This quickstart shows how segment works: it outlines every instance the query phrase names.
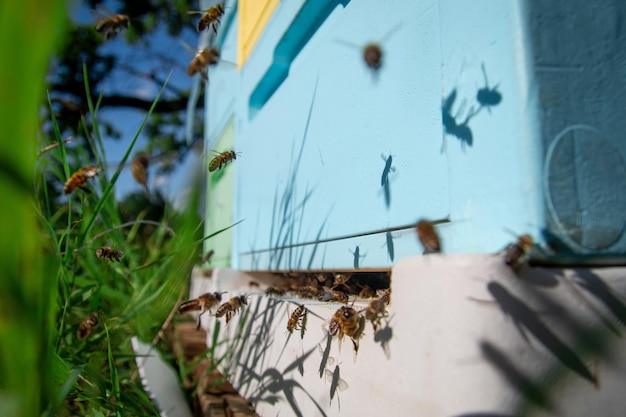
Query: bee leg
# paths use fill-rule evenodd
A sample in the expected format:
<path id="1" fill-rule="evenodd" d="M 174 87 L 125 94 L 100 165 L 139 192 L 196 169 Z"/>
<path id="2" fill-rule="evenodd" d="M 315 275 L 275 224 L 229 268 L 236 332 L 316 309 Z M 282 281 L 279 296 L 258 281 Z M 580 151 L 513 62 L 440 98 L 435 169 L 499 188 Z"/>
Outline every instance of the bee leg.
<path id="1" fill-rule="evenodd" d="M 85 185 L 82 185 L 78 187 L 86 193 L 89 194 L 91 194 L 91 190 L 87 187 Z"/>
<path id="2" fill-rule="evenodd" d="M 198 317 L 197 323 L 196 330 L 200 330 L 201 324 L 201 317 L 206 311 L 203 307 L 202 310 Z"/>

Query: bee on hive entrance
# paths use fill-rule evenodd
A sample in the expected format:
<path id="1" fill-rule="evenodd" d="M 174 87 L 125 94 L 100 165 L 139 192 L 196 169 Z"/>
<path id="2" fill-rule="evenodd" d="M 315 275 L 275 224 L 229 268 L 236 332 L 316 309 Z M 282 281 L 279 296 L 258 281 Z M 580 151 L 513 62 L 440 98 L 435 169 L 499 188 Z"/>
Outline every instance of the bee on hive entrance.
<path id="1" fill-rule="evenodd" d="M 211 26 L 215 34 L 217 31 L 217 26 L 222 23 L 220 20 L 223 15 L 225 11 L 223 4 L 218 4 L 211 7 L 205 11 L 189 11 L 188 14 L 201 14 L 203 15 L 199 21 L 197 27 L 197 31 L 200 32 L 210 28 Z"/>
<path id="2" fill-rule="evenodd" d="M 103 246 L 96 249 L 95 253 L 98 258 L 107 260 L 113 262 L 120 262 L 124 255 L 125 254 L 121 251 L 107 246 Z"/>
<path id="3" fill-rule="evenodd" d="M 220 169 L 228 163 L 236 159 L 237 153 L 233 150 L 227 151 L 220 153 L 211 160 L 208 166 L 209 172 L 213 172 Z"/>
<path id="4" fill-rule="evenodd" d="M 76 336 L 79 341 L 89 336 L 98 325 L 99 323 L 99 314 L 96 312 L 94 312 L 89 315 L 83 319 L 77 331 Z"/>
<path id="5" fill-rule="evenodd" d="M 306 324 L 307 310 L 304 305 L 300 305 L 290 314 L 287 324 L 287 329 L 288 333 L 292 334 L 294 330 L 301 330 L 303 338 Z"/>
<path id="6" fill-rule="evenodd" d="M 128 29 L 130 20 L 127 15 L 119 14 L 114 14 L 100 6 L 97 10 L 93 10 L 91 14 L 99 15 L 103 18 L 97 22 L 95 29 L 100 33 L 104 33 L 105 41 L 117 37 L 120 32 L 125 29 Z"/>
<path id="7" fill-rule="evenodd" d="M 88 193 L 92 192 L 85 185 L 88 179 L 95 177 L 99 172 L 99 168 L 95 166 L 91 165 L 82 168 L 72 174 L 66 182 L 63 189 L 65 195 L 72 193 L 75 189 L 79 188 Z"/>
<path id="8" fill-rule="evenodd" d="M 196 311 L 200 310 L 201 312 L 198 317 L 197 328 L 199 331 L 201 324 L 201 316 L 207 311 L 212 312 L 210 311 L 222 301 L 222 295 L 226 292 L 215 292 L 213 293 L 207 293 L 203 294 L 197 298 L 183 302 L 178 308 L 179 313 L 182 314 L 189 311 Z"/>
<path id="9" fill-rule="evenodd" d="M 419 220 L 416 226 L 417 235 L 420 242 L 424 248 L 424 254 L 435 253 L 440 252 L 440 240 L 438 235 L 432 223 L 426 220 Z"/>
<path id="10" fill-rule="evenodd" d="M 515 243 L 511 244 L 505 249 L 505 253 L 504 255 L 506 264 L 516 271 L 520 269 L 527 261 L 534 244 L 532 237 L 526 234 L 519 237 Z"/>
<path id="11" fill-rule="evenodd" d="M 365 318 L 359 314 L 354 308 L 347 306 L 341 306 L 335 313 L 331 321 L 329 328 L 331 335 L 337 335 L 340 343 L 344 335 L 350 337 L 353 343 L 355 355 L 358 353 L 359 344 L 358 340 L 362 337 L 365 324 Z"/>

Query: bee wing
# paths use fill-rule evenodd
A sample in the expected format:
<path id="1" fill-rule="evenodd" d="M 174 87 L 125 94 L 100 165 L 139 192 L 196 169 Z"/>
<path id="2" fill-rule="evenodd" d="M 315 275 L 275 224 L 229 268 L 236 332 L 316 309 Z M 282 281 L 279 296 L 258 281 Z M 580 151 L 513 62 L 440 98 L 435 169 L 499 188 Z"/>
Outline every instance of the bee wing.
<path id="1" fill-rule="evenodd" d="M 195 57 L 196 56 L 201 52 L 201 50 L 197 48 L 192 47 L 190 44 L 183 40 L 181 40 L 179 39 L 180 44 L 192 55 Z"/>
<path id="2" fill-rule="evenodd" d="M 205 11 L 197 11 L 193 10 L 195 11 L 189 11 L 186 13 L 192 15 L 197 14 L 204 14 L 206 13 L 206 9 Z"/>
<path id="3" fill-rule="evenodd" d="M 95 19 L 99 19 L 100 20 L 106 18 L 112 17 L 114 14 L 112 11 L 101 4 L 98 4 L 95 9 L 90 9 L 90 13 Z"/>

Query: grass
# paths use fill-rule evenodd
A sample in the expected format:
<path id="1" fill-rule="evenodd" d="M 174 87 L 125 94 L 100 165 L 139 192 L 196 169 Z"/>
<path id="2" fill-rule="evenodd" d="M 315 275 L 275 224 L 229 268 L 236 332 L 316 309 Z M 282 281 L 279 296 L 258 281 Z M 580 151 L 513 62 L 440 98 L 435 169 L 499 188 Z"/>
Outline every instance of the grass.
<path id="1" fill-rule="evenodd" d="M 66 197 L 60 191 L 67 178 L 80 167 L 94 163 L 101 167 L 107 165 L 102 138 L 97 122 L 99 102 L 89 102 L 89 124 L 84 121 L 84 136 L 89 149 L 71 145 L 66 146 L 53 118 L 54 138 L 41 138 L 38 109 L 45 94 L 44 80 L 49 57 L 62 33 L 66 11 L 64 2 L 41 3 L 28 1 L 0 3 L 0 33 L 4 39 L 21 39 L 0 48 L 1 61 L 13 64 L 0 66 L 0 87 L 4 93 L 0 106 L 3 113 L 0 123 L 5 140 L 0 141 L 0 189 L 5 200 L 0 207 L 0 263 L 4 275 L 0 283 L 0 415 L 22 416 L 105 415 L 158 415 L 158 411 L 136 376 L 135 356 L 129 339 L 135 335 L 147 342 L 153 341 L 186 288 L 191 268 L 198 259 L 202 241 L 214 235 L 202 237 L 202 223 L 196 214 L 199 195 L 194 195 L 187 211 L 179 213 L 167 207 L 160 222 L 145 221 L 141 212 L 135 221 L 124 223 L 113 191 L 120 173 L 133 151 L 133 147 L 159 98 L 147 114 L 115 172 L 109 179 L 104 171 L 88 184 L 92 194 L 78 190 Z M 112 263 L 96 257 L 95 250 L 99 245 L 120 248 L 126 254 L 120 263 Z M 79 338 L 76 333 L 84 318 L 98 312 L 99 323 L 87 337 Z M 60 145 L 37 158 L 37 150 L 56 142 Z"/>

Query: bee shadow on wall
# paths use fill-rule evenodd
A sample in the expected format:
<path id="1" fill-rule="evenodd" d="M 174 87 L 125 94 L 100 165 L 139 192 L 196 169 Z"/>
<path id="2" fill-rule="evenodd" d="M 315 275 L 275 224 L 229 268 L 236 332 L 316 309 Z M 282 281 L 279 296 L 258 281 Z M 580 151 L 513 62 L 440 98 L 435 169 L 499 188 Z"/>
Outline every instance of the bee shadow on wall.
<path id="1" fill-rule="evenodd" d="M 457 88 L 453 89 L 443 100 L 442 105 L 442 121 L 444 129 L 444 136 L 441 150 L 442 154 L 446 148 L 446 135 L 451 135 L 460 141 L 462 150 L 465 151 L 467 146 L 472 147 L 474 140 L 474 135 L 472 130 L 469 125 L 470 121 L 476 117 L 485 108 L 491 115 L 491 109 L 501 103 L 503 98 L 502 94 L 498 90 L 498 85 L 490 88 L 484 63 L 481 66 L 483 74 L 485 86 L 478 89 L 475 96 L 475 105 L 470 105 L 469 111 L 465 112 L 465 109 L 468 99 L 463 99 L 459 107 L 454 112 L 453 108 L 457 97 Z"/>

